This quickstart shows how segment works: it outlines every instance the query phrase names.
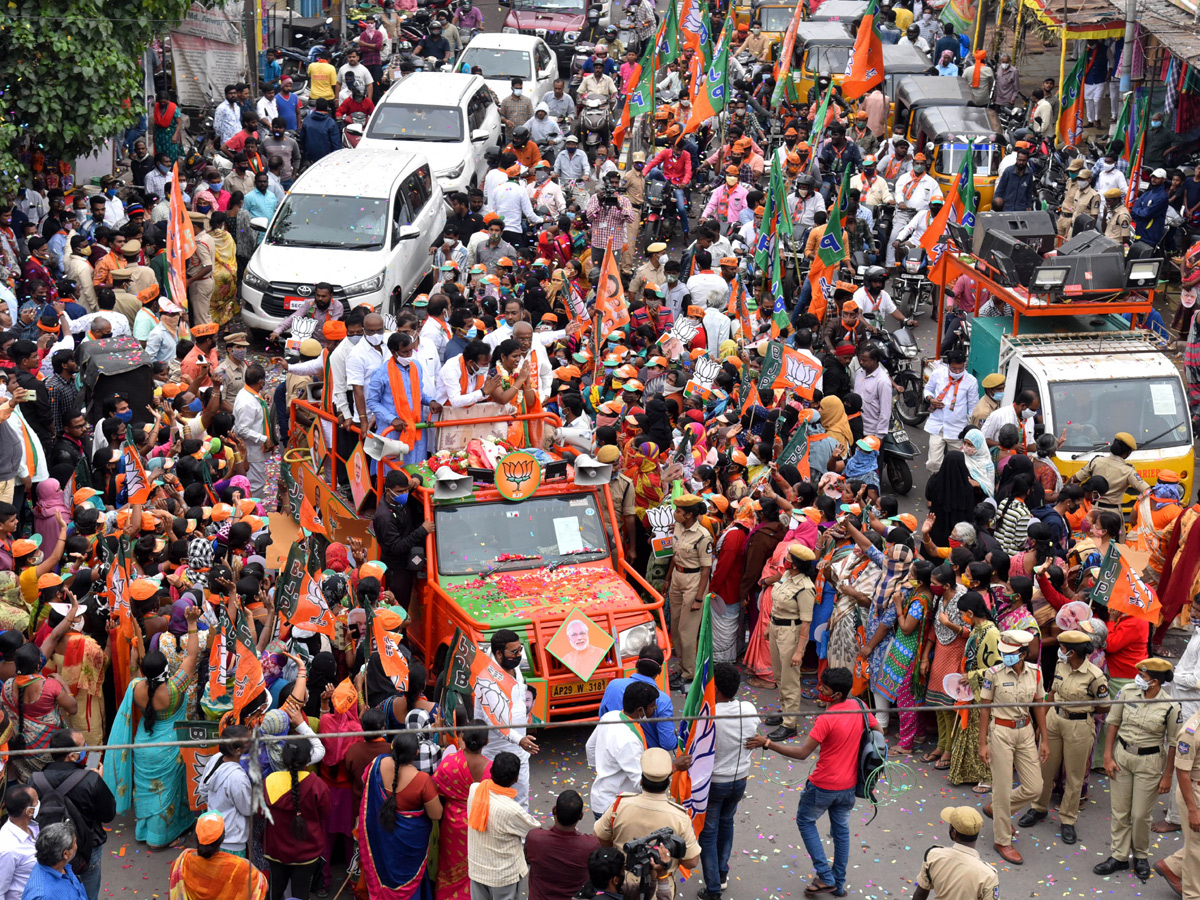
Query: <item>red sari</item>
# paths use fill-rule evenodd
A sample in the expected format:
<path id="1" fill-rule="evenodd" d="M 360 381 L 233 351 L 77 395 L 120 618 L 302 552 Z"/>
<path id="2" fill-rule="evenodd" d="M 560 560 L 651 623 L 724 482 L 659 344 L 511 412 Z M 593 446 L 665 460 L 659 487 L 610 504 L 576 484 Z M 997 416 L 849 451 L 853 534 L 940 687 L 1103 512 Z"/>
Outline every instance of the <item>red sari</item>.
<path id="1" fill-rule="evenodd" d="M 469 900 L 470 894 L 467 855 L 467 800 L 470 786 L 474 783 L 465 753 L 457 752 L 444 757 L 432 777 L 443 800 L 443 816 L 439 823 L 438 869 L 435 886 L 435 900 Z M 490 778 L 490 764 L 483 777 Z"/>

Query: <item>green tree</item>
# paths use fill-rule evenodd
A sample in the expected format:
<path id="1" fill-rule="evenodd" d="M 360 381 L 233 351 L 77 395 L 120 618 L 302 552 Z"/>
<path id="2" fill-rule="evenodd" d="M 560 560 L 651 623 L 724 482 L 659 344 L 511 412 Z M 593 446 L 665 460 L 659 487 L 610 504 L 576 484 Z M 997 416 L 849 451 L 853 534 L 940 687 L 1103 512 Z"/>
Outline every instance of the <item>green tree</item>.
<path id="1" fill-rule="evenodd" d="M 19 140 L 28 134 L 48 158 L 72 161 L 77 157 L 90 154 L 108 138 L 119 135 L 136 121 L 141 111 L 142 80 L 139 59 L 152 39 L 183 18 L 191 0 L 6 0 L 0 19 L 0 189 L 9 193 L 28 173 L 18 154 Z"/>

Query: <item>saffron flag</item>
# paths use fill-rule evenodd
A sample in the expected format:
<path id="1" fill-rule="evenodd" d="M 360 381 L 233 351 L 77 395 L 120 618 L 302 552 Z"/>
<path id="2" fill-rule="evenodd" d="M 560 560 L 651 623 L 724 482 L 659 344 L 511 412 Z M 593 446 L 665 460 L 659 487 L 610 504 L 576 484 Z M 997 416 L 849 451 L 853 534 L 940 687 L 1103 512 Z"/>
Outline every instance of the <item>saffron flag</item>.
<path id="1" fill-rule="evenodd" d="M 209 658 L 209 685 L 210 695 L 214 698 L 223 697 L 227 692 L 228 667 L 227 662 L 228 656 L 227 637 L 230 632 L 228 617 L 222 597 L 218 595 L 209 593 L 209 599 L 217 618 L 217 625 L 208 635 Z"/>
<path id="2" fill-rule="evenodd" d="M 848 202 L 848 195 L 851 172 L 848 166 L 844 173 L 842 184 L 809 271 L 811 294 L 809 312 L 823 321 L 836 282 L 840 262 L 848 257 L 842 216 Z"/>
<path id="3" fill-rule="evenodd" d="M 745 287 L 740 278 L 736 278 L 731 288 L 726 313 L 731 317 L 736 318 L 740 325 L 742 341 L 748 341 L 752 335 Z"/>
<path id="4" fill-rule="evenodd" d="M 1064 146 L 1075 146 L 1082 137 L 1084 118 L 1084 80 L 1089 65 L 1095 54 L 1094 50 L 1088 54 L 1081 54 L 1064 81 L 1060 91 L 1060 110 L 1057 126 L 1058 139 Z"/>
<path id="5" fill-rule="evenodd" d="M 303 585 L 291 613 L 286 616 L 286 621 L 294 627 L 317 633 L 325 634 L 332 639 L 335 635 L 335 624 L 333 616 L 326 603 L 318 582 L 314 577 L 306 574 L 303 577 Z"/>
<path id="6" fill-rule="evenodd" d="M 1162 606 L 1153 589 L 1144 583 L 1121 554 L 1116 543 L 1112 541 L 1101 564 L 1098 578 L 1091 594 L 1091 602 L 1106 605 L 1110 610 L 1145 620 L 1156 625 L 1161 618 Z"/>
<path id="7" fill-rule="evenodd" d="M 672 795 L 687 811 L 697 834 L 703 829 L 707 809 L 715 759 L 715 744 L 716 740 L 714 668 L 712 634 L 711 594 L 707 594 L 704 599 L 695 660 L 695 676 L 685 700 L 680 724 L 679 745 L 681 752 L 691 756 L 691 765 L 687 770 L 673 772 L 671 789 Z"/>
<path id="8" fill-rule="evenodd" d="M 613 254 L 611 237 L 605 252 L 597 285 L 594 307 L 600 318 L 599 331 L 606 336 L 629 323 L 630 317 L 618 266 Z"/>
<path id="9" fill-rule="evenodd" d="M 841 88 L 843 97 L 847 100 L 857 99 L 873 87 L 882 83 L 884 76 L 884 62 L 881 36 L 875 22 L 878 12 L 878 0 L 871 0 L 861 20 L 854 45 L 849 55 Z M 823 119 L 819 118 L 814 121 L 823 123 Z"/>
<path id="10" fill-rule="evenodd" d="M 767 397 L 773 390 L 780 389 L 793 391 L 806 400 L 813 400 L 814 390 L 822 375 L 823 367 L 811 356 L 777 341 L 771 341 L 768 345 L 766 354 L 757 381 L 757 388 L 760 395 Z"/>
<path id="11" fill-rule="evenodd" d="M 108 606 L 114 610 L 119 623 L 119 635 L 132 641 L 134 634 L 134 626 L 129 588 L 130 579 L 126 551 L 126 542 L 124 538 L 119 538 L 116 558 L 110 560 L 107 581 Z"/>
<path id="12" fill-rule="evenodd" d="M 709 48 L 710 35 L 707 0 L 683 0 L 683 7 L 679 14 L 679 29 L 684 46 L 692 46 L 697 57 L 705 58 Z"/>
<path id="13" fill-rule="evenodd" d="M 503 734 L 508 735 L 512 722 L 512 702 L 513 692 L 517 685 L 516 679 L 499 665 L 492 657 L 485 653 L 477 653 L 471 665 L 475 695 L 487 721 Z"/>
<path id="14" fill-rule="evenodd" d="M 732 16 L 727 21 L 719 40 L 712 62 L 703 78 L 696 78 L 696 90 L 692 99 L 693 107 L 692 115 L 684 129 L 684 134 L 698 130 L 707 120 L 723 111 L 725 107 L 728 89 L 727 74 L 730 49 Z"/>
<path id="15" fill-rule="evenodd" d="M 181 191 L 179 170 L 177 161 L 173 168 L 173 175 L 169 185 L 169 210 L 167 223 L 166 250 L 168 261 L 168 277 L 171 300 L 186 309 L 188 305 L 186 282 L 186 262 L 196 251 L 195 236 Z"/>
<path id="16" fill-rule="evenodd" d="M 125 469 L 124 488 L 130 505 L 141 505 L 147 503 L 153 487 L 150 482 L 140 453 L 132 441 L 132 432 L 129 431 L 122 451 Z"/>
<path id="17" fill-rule="evenodd" d="M 791 80 L 791 70 L 794 59 L 794 54 L 797 32 L 805 4 L 797 3 L 791 20 L 785 34 L 778 59 L 774 71 L 774 75 L 776 83 L 771 99 L 771 105 L 776 108 L 781 104 L 787 95 L 786 82 Z"/>
<path id="18" fill-rule="evenodd" d="M 650 112 L 653 107 L 653 68 L 652 64 L 654 45 L 648 43 L 639 62 L 631 74 L 628 84 L 624 85 L 625 100 L 620 119 L 613 133 L 613 142 L 619 150 L 622 145 L 624 134 L 638 116 Z"/>
<path id="19" fill-rule="evenodd" d="M 932 254 L 937 245 L 945 241 L 948 222 L 955 221 L 972 232 L 975 220 L 973 151 L 968 144 L 957 178 L 951 186 L 942 209 L 926 229 L 919 242 L 926 252 Z"/>
<path id="20" fill-rule="evenodd" d="M 240 721 L 242 711 L 253 701 L 264 693 L 265 687 L 263 672 L 256 645 L 253 627 L 248 623 L 249 615 L 243 610 L 239 610 L 234 628 L 237 660 L 234 676 L 233 707 L 233 717 L 235 721 Z"/>
<path id="21" fill-rule="evenodd" d="M 320 515 L 309 500 L 307 496 L 304 496 L 301 501 L 300 518 L 300 523 L 303 529 L 311 533 L 318 533 L 328 537 L 325 525 Z"/>
<path id="22" fill-rule="evenodd" d="M 383 616 L 376 615 L 371 618 L 371 626 L 376 650 L 379 654 L 381 664 L 386 675 L 395 681 L 398 690 L 403 691 L 407 690 L 409 674 L 409 667 L 407 659 L 400 648 L 401 636 L 386 629 Z"/>

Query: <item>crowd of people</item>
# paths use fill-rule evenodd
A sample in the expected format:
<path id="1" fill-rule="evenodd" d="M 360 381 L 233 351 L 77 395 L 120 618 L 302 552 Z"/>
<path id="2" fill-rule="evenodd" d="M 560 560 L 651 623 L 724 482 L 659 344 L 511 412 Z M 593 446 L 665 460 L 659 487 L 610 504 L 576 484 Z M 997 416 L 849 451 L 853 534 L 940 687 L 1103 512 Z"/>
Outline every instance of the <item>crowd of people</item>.
<path id="1" fill-rule="evenodd" d="M 889 493 L 880 449 L 892 428 L 893 382 L 877 337 L 886 317 L 907 321 L 885 287 L 900 250 L 920 239 L 944 202 L 924 154 L 889 124 L 881 87 L 850 103 L 835 89 L 825 122 L 814 122 L 826 82 L 801 103 L 770 104 L 775 83 L 731 62 L 729 107 L 698 130 L 691 124 L 690 49 L 664 70 L 650 153 L 588 152 L 555 125 L 576 112 L 563 80 L 534 108 L 518 78 L 499 106 L 510 139 L 479 188 L 449 196 L 446 228 L 431 241 L 432 289 L 393 311 L 350 306 L 324 281 L 272 334 L 278 340 L 307 318 L 313 330 L 289 360 L 256 353 L 237 317 L 240 276 L 259 241 L 248 220 L 271 215 L 300 169 L 341 145 L 337 121 L 370 110 L 383 42 L 397 39 L 391 0 L 380 33 L 368 27 L 345 67 L 309 69 L 315 108 L 302 121 L 290 80 L 271 71 L 259 98 L 233 83 L 213 121 L 218 146 L 232 154 L 233 172 L 173 170 L 185 151 L 180 109 L 161 94 L 148 138 L 133 139 L 127 184 L 107 175 L 96 194 L 48 190 L 38 178 L 0 209 L 0 736 L 7 744 L 0 851 L 0 897 L 96 900 L 109 855 L 109 824 L 132 810 L 135 839 L 159 851 L 195 836 L 171 867 L 170 896 L 200 900 L 326 896 L 337 891 L 335 864 L 344 862 L 355 894 L 370 900 L 516 900 L 526 877 L 531 900 L 626 895 L 627 843 L 667 827 L 678 837 L 649 859 L 662 900 L 676 894 L 679 867 L 702 869 L 702 900 L 719 900 L 728 885 L 735 822 L 757 747 L 798 761 L 819 754 L 798 801 L 797 824 L 815 871 L 804 893 L 845 894 L 859 741 L 869 728 L 887 737 L 890 756 L 918 758 L 983 803 L 943 810 L 952 844 L 926 854 L 914 896 L 998 897 L 998 876 L 974 848 L 990 817 L 996 859 L 1021 865 L 1014 828 L 1037 829 L 1056 799 L 1061 842 L 1074 845 L 1082 801 L 1108 777 L 1112 846 L 1095 874 L 1150 876 L 1150 833 L 1183 830 L 1183 848 L 1154 867 L 1183 897 L 1200 897 L 1200 793 L 1192 776 L 1200 714 L 1200 632 L 1174 664 L 1161 645 L 1176 616 L 1196 620 L 1200 509 L 1166 468 L 1147 484 L 1128 460 L 1137 442 L 1125 432 L 1071 478 L 1054 468 L 1058 439 L 1039 430 L 1042 398 L 1026 389 L 1005 405 L 1003 373 L 975 379 L 960 348 L 941 357 L 924 387 L 929 479 L 920 515 Z M 670 642 L 643 648 L 631 675 L 606 685 L 586 748 L 589 790 L 560 792 L 545 826 L 530 811 L 530 761 L 540 747 L 524 697 L 525 636 L 499 629 L 480 650 L 514 685 L 503 724 L 482 694 L 444 710 L 443 673 L 406 634 L 410 607 L 423 599 L 410 559 L 436 530 L 421 496 L 446 467 L 513 449 L 611 467 L 611 544 L 665 600 Z M 311 621 L 285 606 L 270 515 L 290 508 L 276 460 L 308 439 L 291 415 L 299 399 L 320 410 L 329 468 L 344 490 L 351 451 L 370 434 L 396 440 L 393 466 L 366 491 L 376 549 L 309 536 Z M 964 79 L 979 105 L 1012 105 L 1022 84 L 1010 58 L 964 60 L 959 36 L 917 0 L 883 7 L 881 32 L 932 53 L 938 73 Z M 671 720 L 696 677 L 712 677 L 718 718 L 707 814 L 700 828 L 670 795 L 672 776 L 692 766 Z M 1060 212 L 1066 229 L 1085 211 L 1123 241 L 1145 238 L 1162 209 L 1126 210 L 1118 150 L 1092 169 L 1080 164 Z M 1014 141 L 993 208 L 1031 209 L 1030 154 L 1056 131 L 1054 79 L 1032 92 L 1029 141 Z M 777 308 L 756 262 L 772 170 L 782 173 L 795 257 Z M 1159 620 L 1108 606 L 1102 576 L 1127 541 L 1152 552 L 1143 576 L 1163 601 Z M 838 213 L 846 246 L 877 262 L 859 281 L 847 267 L 824 298 L 802 276 Z M 1176 146 L 1156 129 L 1147 197 L 1198 214 L 1200 174 L 1161 169 Z M 165 234 L 175 176 L 195 235 L 185 296 L 174 296 Z M 99 393 L 81 372 L 95 352 L 123 353 L 149 373 L 139 388 Z M 668 183 L 684 248 L 641 237 L 648 181 Z M 638 53 L 600 44 L 584 89 L 618 94 Z M 446 56 L 478 20 L 468 1 L 418 52 Z M 781 345 L 816 381 L 783 387 L 762 373 Z M 215 750 L 197 758 L 172 742 L 198 720 L 209 723 Z M 771 51 L 758 26 L 738 29 L 734 44 L 761 62 Z M 628 4 L 641 44 L 655 32 L 650 3 Z M 1086 84 L 1088 124 L 1098 123 L 1104 66 Z M 845 210 L 835 211 L 821 189 L 852 175 Z M 743 682 L 779 695 L 769 710 L 742 698 Z M 945 302 L 974 315 L 971 287 L 958 284 Z M 828 812 L 835 856 L 829 862 L 816 823 Z M 1190 250 L 1185 289 L 1200 278 L 1200 250 Z M 537 149 L 546 139 L 562 141 L 552 165 Z M 406 663 L 397 675 L 377 628 Z M 712 648 L 699 646 L 707 603 Z M 1151 822 L 1160 794 L 1168 815 Z"/>

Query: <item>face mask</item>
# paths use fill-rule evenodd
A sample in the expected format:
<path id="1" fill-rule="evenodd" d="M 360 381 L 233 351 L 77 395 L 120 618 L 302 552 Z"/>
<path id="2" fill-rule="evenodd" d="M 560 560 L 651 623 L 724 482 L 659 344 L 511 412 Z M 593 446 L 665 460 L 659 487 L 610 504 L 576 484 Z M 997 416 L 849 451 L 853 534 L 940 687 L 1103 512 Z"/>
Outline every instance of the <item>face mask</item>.
<path id="1" fill-rule="evenodd" d="M 1002 661 L 1004 665 L 1011 668 L 1018 664 L 1021 658 L 1019 653 L 1006 653 L 1002 655 Z"/>
<path id="2" fill-rule="evenodd" d="M 357 345 L 362 339 L 364 335 L 358 334 L 354 335 L 348 335 L 348 341 L 353 345 Z"/>
<path id="3" fill-rule="evenodd" d="M 1105 160 L 1101 165 L 1103 171 L 1110 171 L 1114 168 L 1114 163 L 1111 163 Z"/>
<path id="4" fill-rule="evenodd" d="M 40 800 L 32 807 L 31 814 L 31 818 L 36 819 L 39 813 L 40 809 Z M 82 765 L 82 760 L 80 762 Z"/>
<path id="5" fill-rule="evenodd" d="M 409 499 L 410 494 L 408 491 L 394 494 L 389 497 L 389 504 L 395 508 L 403 507 Z"/>
<path id="6" fill-rule="evenodd" d="M 273 137 L 278 140 L 284 138 L 284 132 L 272 132 Z"/>
<path id="7" fill-rule="evenodd" d="M 467 330 L 465 336 L 468 340 L 472 340 L 478 335 L 478 331 L 477 327 L 473 326 Z"/>
<path id="8" fill-rule="evenodd" d="M 156 169 L 162 174 L 166 174 L 170 169 L 166 166 L 160 165 L 156 165 Z"/>
<path id="9" fill-rule="evenodd" d="M 919 175 L 924 174 L 925 170 L 925 166 L 921 164 L 918 164 L 913 167 L 913 172 Z"/>
<path id="10" fill-rule="evenodd" d="M 411 364 L 412 360 L 411 357 L 395 357 L 395 360 L 398 365 L 403 368 L 408 368 Z"/>
<path id="11" fill-rule="evenodd" d="M 502 655 L 499 660 L 500 663 L 503 668 L 510 671 L 516 669 L 520 666 L 523 656 L 523 651 L 515 657 L 510 657 L 506 655 Z"/>
<path id="12" fill-rule="evenodd" d="M 1150 681 L 1145 678 L 1139 673 L 1135 677 L 1134 681 L 1137 687 L 1144 692 L 1149 689 L 1151 685 Z"/>
<path id="13" fill-rule="evenodd" d="M 189 412 L 198 413 L 203 409 L 203 402 L 198 398 L 194 398 L 188 406 Z"/>
<path id="14" fill-rule="evenodd" d="M 207 213 L 211 211 L 211 207 L 207 205 L 196 205 L 196 211 L 203 213 Z"/>
<path id="15" fill-rule="evenodd" d="M 1067 663 L 1069 659 L 1069 654 L 1064 650 L 1060 648 L 1057 652 L 1058 658 L 1060 662 Z"/>
<path id="16" fill-rule="evenodd" d="M 932 584 L 931 587 L 931 591 L 934 596 L 943 596 L 945 592 L 946 588 L 944 585 L 938 584 Z"/>
<path id="17" fill-rule="evenodd" d="M 371 346 L 378 347 L 383 343 L 384 336 L 381 332 L 377 334 L 369 334 L 365 335 L 366 339 Z"/>
<path id="18" fill-rule="evenodd" d="M 123 422 L 128 423 L 132 422 L 133 414 L 131 409 L 123 412 L 118 412 L 114 414 L 117 419 Z"/>
<path id="19" fill-rule="evenodd" d="M 1023 420 L 1028 420 L 1034 418 L 1037 414 L 1035 410 L 1030 409 L 1026 409 L 1022 411 L 1021 416 Z"/>
<path id="20" fill-rule="evenodd" d="M 678 283 L 678 276 L 671 274 L 667 275 L 667 279 L 668 284 L 674 285 Z"/>
<path id="21" fill-rule="evenodd" d="M 105 191 L 106 196 L 111 198 L 116 197 L 117 193 L 117 188 L 110 188 Z"/>
<path id="22" fill-rule="evenodd" d="M 1012 64 L 1003 62 L 1000 65 L 1001 70 L 1006 70 L 1010 68 Z"/>
<path id="23" fill-rule="evenodd" d="M 1158 129 L 1162 127 L 1163 123 L 1161 121 L 1157 121 L 1151 120 L 1151 128 Z"/>
<path id="24" fill-rule="evenodd" d="M 520 97 L 524 91 L 519 88 L 512 88 L 512 95 L 516 97 Z"/>
<path id="25" fill-rule="evenodd" d="M 998 401 L 1001 396 L 1001 391 L 988 391 L 987 396 L 994 400 Z"/>
<path id="26" fill-rule="evenodd" d="M 215 182 L 209 182 L 207 183 L 210 190 L 217 192 L 221 191 L 221 181 Z"/>
<path id="27" fill-rule="evenodd" d="M 246 355 L 246 350 L 243 348 L 239 348 L 235 347 L 230 350 L 230 354 L 233 359 L 240 362 L 245 360 Z"/>
<path id="28" fill-rule="evenodd" d="M 738 183 L 738 178 L 735 176 L 726 176 L 726 182 L 727 186 L 731 187 L 736 187 Z"/>

